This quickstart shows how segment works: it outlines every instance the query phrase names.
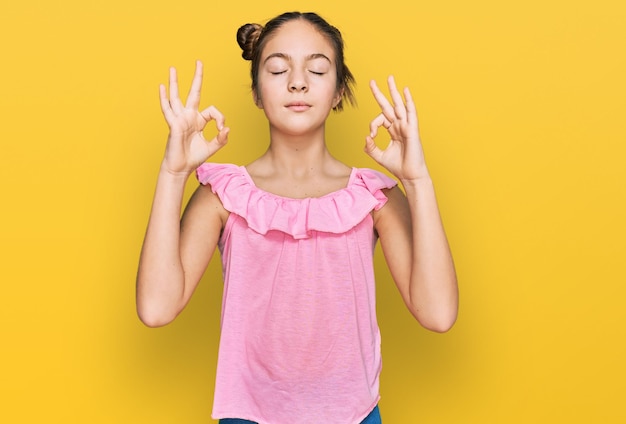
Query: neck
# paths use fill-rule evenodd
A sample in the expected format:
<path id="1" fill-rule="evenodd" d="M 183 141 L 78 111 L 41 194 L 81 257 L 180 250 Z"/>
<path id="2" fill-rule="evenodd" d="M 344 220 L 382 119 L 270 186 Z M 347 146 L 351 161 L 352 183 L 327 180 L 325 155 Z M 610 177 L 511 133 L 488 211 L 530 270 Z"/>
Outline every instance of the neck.
<path id="1" fill-rule="evenodd" d="M 324 131 L 319 131 L 314 134 L 299 135 L 295 136 L 282 133 L 278 131 L 269 130 L 271 139 L 269 148 L 263 156 L 272 166 L 276 171 L 280 171 L 292 174 L 302 174 L 317 170 L 323 167 L 328 160 L 333 160 L 325 144 Z"/>

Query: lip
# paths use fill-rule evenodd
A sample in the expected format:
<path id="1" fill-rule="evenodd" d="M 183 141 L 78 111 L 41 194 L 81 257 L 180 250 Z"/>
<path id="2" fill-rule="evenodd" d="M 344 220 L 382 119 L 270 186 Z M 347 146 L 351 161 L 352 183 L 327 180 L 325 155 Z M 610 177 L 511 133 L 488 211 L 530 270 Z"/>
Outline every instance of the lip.
<path id="1" fill-rule="evenodd" d="M 285 107 L 293 111 L 300 112 L 305 111 L 311 108 L 311 105 L 305 102 L 289 102 Z"/>

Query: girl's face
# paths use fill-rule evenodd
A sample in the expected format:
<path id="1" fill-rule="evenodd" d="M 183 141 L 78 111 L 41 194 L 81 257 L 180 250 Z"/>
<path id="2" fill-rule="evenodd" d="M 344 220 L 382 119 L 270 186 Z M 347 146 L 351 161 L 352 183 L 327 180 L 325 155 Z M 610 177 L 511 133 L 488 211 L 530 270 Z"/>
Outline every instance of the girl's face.
<path id="1" fill-rule="evenodd" d="M 273 129 L 292 135 L 303 135 L 312 131 L 323 130 L 325 121 L 331 109 L 339 103 L 342 93 L 337 91 L 335 55 L 331 44 L 313 25 L 303 20 L 293 20 L 284 24 L 267 42 L 261 55 L 258 79 L 258 88 L 254 95 L 256 104 L 263 109 Z"/>

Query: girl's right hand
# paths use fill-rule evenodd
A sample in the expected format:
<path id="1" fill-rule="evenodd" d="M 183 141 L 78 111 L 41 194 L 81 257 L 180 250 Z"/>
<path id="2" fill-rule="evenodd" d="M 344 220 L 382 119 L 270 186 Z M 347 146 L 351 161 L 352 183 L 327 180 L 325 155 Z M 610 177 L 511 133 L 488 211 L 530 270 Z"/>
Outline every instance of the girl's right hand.
<path id="1" fill-rule="evenodd" d="M 213 105 L 199 112 L 199 107 L 202 82 L 202 63 L 198 60 L 193 80 L 186 103 L 184 105 L 179 96 L 176 68 L 170 68 L 169 83 L 169 99 L 165 85 L 160 85 L 160 101 L 162 111 L 170 130 L 165 155 L 162 166 L 166 171 L 176 175 L 184 174 L 188 176 L 200 165 L 227 143 L 229 128 L 225 126 L 225 118 Z M 207 142 L 202 131 L 211 120 L 215 120 L 218 132 L 214 138 Z"/>

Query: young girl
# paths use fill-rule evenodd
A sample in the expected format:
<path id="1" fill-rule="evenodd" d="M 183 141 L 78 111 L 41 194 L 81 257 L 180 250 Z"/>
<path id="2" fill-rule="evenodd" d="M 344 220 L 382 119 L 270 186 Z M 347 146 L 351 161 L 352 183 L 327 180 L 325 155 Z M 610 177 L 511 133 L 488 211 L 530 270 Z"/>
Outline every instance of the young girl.
<path id="1" fill-rule="evenodd" d="M 331 110 L 341 110 L 344 101 L 352 101 L 353 77 L 343 61 L 343 43 L 340 32 L 316 14 L 295 12 L 278 16 L 265 25 L 247 24 L 239 29 L 238 38 L 245 59 L 250 60 L 254 103 L 264 111 L 269 123 L 269 148 L 260 158 L 245 166 L 204 162 L 227 143 L 229 130 L 221 113 L 213 106 L 199 111 L 203 65 L 199 61 L 186 103 L 180 100 L 175 69 L 170 70 L 169 90 L 160 86 L 161 107 L 170 130 L 139 265 L 137 284 L 137 307 L 140 318 L 147 326 L 161 326 L 173 320 L 187 304 L 217 245 L 221 254 L 224 279 L 221 332 L 213 414 L 221 423 L 246 422 L 277 424 L 310 423 L 379 423 L 380 337 L 376 318 L 373 249 L 378 238 L 395 283 L 409 310 L 424 328 L 445 333 L 456 320 L 458 299 L 455 270 L 439 214 L 432 182 L 423 157 L 414 102 L 407 88 L 403 97 L 389 77 L 390 102 L 372 81 L 371 90 L 382 111 L 371 122 L 364 151 L 403 183 L 404 193 L 391 178 L 370 169 L 351 168 L 332 157 L 326 147 L 325 122 Z M 194 170 L 200 183 L 179 220 L 185 183 Z M 383 151 L 374 142 L 382 126 L 392 139 Z M 214 119 L 218 134 L 208 142 L 202 135 L 206 125 Z"/>

